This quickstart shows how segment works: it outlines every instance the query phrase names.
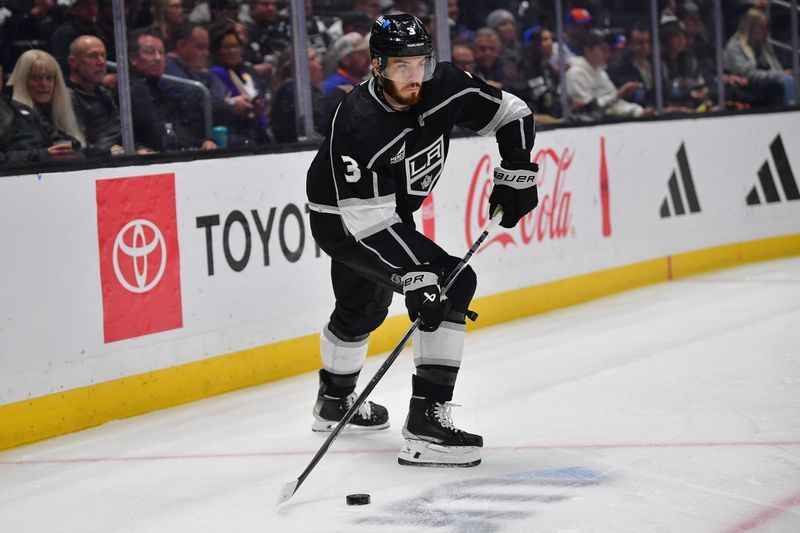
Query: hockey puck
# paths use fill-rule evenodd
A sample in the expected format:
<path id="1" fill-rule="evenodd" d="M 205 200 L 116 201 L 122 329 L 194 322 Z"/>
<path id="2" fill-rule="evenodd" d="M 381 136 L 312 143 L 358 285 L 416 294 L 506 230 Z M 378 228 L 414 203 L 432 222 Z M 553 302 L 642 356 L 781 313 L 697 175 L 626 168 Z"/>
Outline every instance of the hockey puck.
<path id="1" fill-rule="evenodd" d="M 348 505 L 365 505 L 370 503 L 371 499 L 369 494 L 351 494 L 346 496 L 346 501 Z"/>

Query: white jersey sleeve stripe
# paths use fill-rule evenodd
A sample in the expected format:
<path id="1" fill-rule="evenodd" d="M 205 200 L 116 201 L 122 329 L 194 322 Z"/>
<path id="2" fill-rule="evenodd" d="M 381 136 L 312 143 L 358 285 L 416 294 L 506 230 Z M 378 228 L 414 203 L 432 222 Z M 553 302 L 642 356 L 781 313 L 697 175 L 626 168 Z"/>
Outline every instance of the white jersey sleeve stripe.
<path id="1" fill-rule="evenodd" d="M 377 257 L 391 268 L 399 270 L 401 267 L 393 264 L 387 260 L 374 248 L 367 245 L 364 241 L 360 241 L 360 244 L 374 253 Z"/>
<path id="2" fill-rule="evenodd" d="M 403 131 L 388 143 L 376 153 L 374 155 L 367 164 L 367 168 L 371 169 L 377 158 L 387 150 L 399 140 L 409 132 L 413 131 L 412 128 L 405 128 Z"/>
<path id="3" fill-rule="evenodd" d="M 421 115 L 423 119 L 431 115 L 447 105 L 454 100 L 471 93 L 476 93 L 485 98 L 502 106 L 502 100 L 482 92 L 481 88 L 475 87 L 470 88 L 466 88 L 450 97 Z"/>
<path id="4" fill-rule="evenodd" d="M 392 235 L 415 264 L 419 264 L 421 263 L 402 239 L 391 227 L 386 230 Z"/>
<path id="5" fill-rule="evenodd" d="M 495 115 L 488 125 L 476 133 L 483 136 L 497 133 L 500 128 L 513 121 L 524 117 L 532 113 L 525 102 L 513 94 L 503 91 L 500 106 Z"/>

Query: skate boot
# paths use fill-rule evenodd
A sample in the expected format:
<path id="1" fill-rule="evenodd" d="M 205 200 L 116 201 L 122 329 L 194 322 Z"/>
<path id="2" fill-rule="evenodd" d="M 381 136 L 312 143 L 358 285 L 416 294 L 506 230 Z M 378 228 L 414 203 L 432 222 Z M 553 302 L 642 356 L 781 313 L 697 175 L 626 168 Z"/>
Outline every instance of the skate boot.
<path id="1" fill-rule="evenodd" d="M 402 431 L 405 441 L 398 456 L 398 462 L 403 465 L 438 467 L 470 467 L 481 463 L 480 449 L 483 445 L 482 436 L 469 433 L 455 427 L 450 414 L 451 404 L 432 401 L 423 398 L 411 397 L 409 413 Z"/>
<path id="2" fill-rule="evenodd" d="M 322 370 L 320 374 L 320 382 L 317 400 L 313 409 L 313 413 L 315 420 L 312 425 L 312 430 L 316 432 L 332 432 L 353 404 L 357 398 L 356 392 L 351 392 L 344 397 L 340 397 L 330 394 L 330 388 L 326 381 L 334 381 L 332 388 L 336 389 L 336 378 Z M 342 431 L 361 430 L 376 430 L 389 428 L 388 411 L 384 406 L 368 401 L 364 401 Z M 347 377 L 352 379 L 352 387 L 358 374 Z M 347 394 L 343 390 L 342 394 Z"/>

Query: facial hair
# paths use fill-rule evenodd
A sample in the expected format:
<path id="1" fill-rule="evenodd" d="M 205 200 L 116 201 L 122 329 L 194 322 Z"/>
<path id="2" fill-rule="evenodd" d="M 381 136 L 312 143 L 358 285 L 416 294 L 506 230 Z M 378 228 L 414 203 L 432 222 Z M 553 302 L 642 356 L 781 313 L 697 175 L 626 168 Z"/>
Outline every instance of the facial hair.
<path id="1" fill-rule="evenodd" d="M 402 106 L 410 107 L 418 103 L 421 99 L 421 84 L 413 84 L 412 86 L 418 87 L 419 89 L 415 95 L 407 97 L 400 94 L 397 84 L 388 78 L 382 77 L 381 81 L 382 81 L 381 85 L 384 92 Z"/>

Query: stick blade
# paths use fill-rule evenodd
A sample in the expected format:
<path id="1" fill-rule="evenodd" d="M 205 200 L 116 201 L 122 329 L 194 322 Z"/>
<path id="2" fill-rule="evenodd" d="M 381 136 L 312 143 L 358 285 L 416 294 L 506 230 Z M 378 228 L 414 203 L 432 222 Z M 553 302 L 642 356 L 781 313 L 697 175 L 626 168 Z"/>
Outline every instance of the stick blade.
<path id="1" fill-rule="evenodd" d="M 296 490 L 300 480 L 296 479 L 289 482 L 285 483 L 282 487 L 277 499 L 276 505 L 279 505 L 292 497 Z"/>

